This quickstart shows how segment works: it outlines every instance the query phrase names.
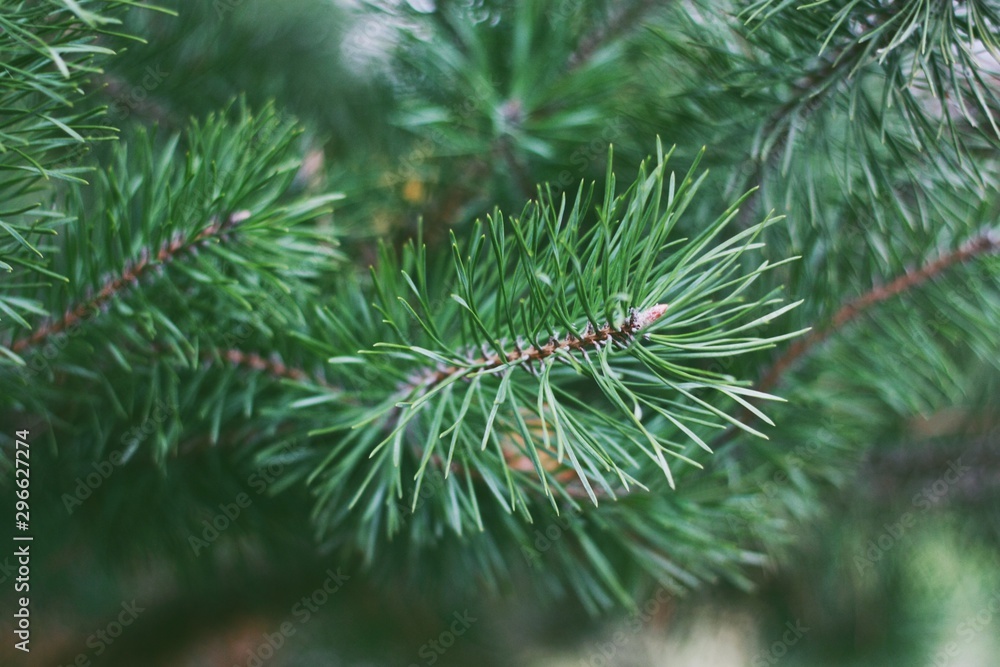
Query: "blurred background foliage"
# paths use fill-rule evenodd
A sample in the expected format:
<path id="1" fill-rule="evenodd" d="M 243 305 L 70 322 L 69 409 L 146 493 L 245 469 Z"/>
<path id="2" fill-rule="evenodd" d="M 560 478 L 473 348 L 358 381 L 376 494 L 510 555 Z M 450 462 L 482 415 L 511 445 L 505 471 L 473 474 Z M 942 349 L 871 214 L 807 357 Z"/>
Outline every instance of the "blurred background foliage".
<path id="1" fill-rule="evenodd" d="M 817 2 L 800 11 L 790 2 L 495 2 L 487 0 L 356 3 L 315 0 L 192 0 L 160 3 L 177 14 L 131 9 L 121 30 L 145 42 L 104 34 L 99 43 L 119 52 L 94 79 L 83 107 L 107 105 L 106 120 L 128 137 L 150 125 L 172 131 L 244 97 L 253 109 L 274 102 L 277 113 L 306 127 L 294 149 L 304 160 L 291 188 L 345 194 L 334 215 L 343 257 L 363 268 L 374 262 L 373 239 L 402 244 L 422 221 L 432 247 L 494 209 L 518 212 L 542 182 L 572 194 L 580 181 L 603 178 L 610 143 L 619 180 L 628 183 L 659 135 L 685 166 L 707 145 L 708 191 L 682 223 L 695 227 L 751 187 L 760 186 L 738 221 L 745 227 L 774 209 L 791 222 L 767 228 L 768 257 L 803 256 L 770 279 L 807 303 L 792 312 L 786 330 L 826 323 L 844 303 L 997 223 L 999 168 L 994 120 L 1000 83 L 995 53 L 999 6 L 992 2 Z M 470 597 L 461 586 L 438 586 L 436 595 L 388 583 L 386 570 L 357 574 L 271 658 L 261 649 L 298 600 L 324 583 L 330 563 L 314 550 L 303 488 L 256 495 L 230 537 L 202 558 L 165 536 L 185 533 L 210 509 L 234 499 L 260 464 L 254 453 L 184 444 L 164 470 L 141 462 L 127 468 L 143 499 L 108 493 L 67 516 L 62 495 L 92 468 L 85 451 L 37 449 L 33 469 L 53 472 L 33 487 L 51 538 L 36 543 L 46 579 L 38 582 L 38 664 L 69 664 L 82 652 L 97 664 L 191 665 L 363 665 L 993 665 L 1000 648 L 1000 450 L 997 443 L 1000 340 L 999 260 L 994 254 L 878 307 L 878 317 L 839 330 L 775 389 L 792 401 L 771 413 L 779 427 L 767 442 L 736 438 L 721 442 L 703 475 L 730 474 L 728 487 L 685 479 L 691 498 L 741 509 L 756 519 L 731 524 L 731 533 L 765 553 L 741 581 L 719 583 L 680 597 L 651 588 L 634 609 L 591 616 L 569 597 L 540 596 L 528 581 L 515 581 L 502 595 Z M 140 623 L 97 658 L 87 638 L 114 618 L 121 599 L 144 606 Z M 444 651 L 428 648 L 465 611 L 477 620 Z M 717 370 L 752 376 L 772 358 L 762 352 Z M 88 534 L 87 512 L 107 528 L 98 541 Z M 109 159 L 109 146 L 95 143 L 92 158 Z M 18 661 L 6 641 L 0 660 Z M 169 131 L 148 140 L 163 147 Z"/>

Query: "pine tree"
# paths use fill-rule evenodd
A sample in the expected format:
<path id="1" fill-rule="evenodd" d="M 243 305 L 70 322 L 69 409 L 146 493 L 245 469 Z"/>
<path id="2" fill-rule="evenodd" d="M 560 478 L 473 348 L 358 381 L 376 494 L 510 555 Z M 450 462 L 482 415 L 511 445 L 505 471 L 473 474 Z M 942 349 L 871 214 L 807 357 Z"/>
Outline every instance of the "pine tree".
<path id="1" fill-rule="evenodd" d="M 647 3 L 409 3 L 342 8 L 311 0 L 279 4 L 239 0 L 155 5 L 111 0 L 29 0 L 4 3 L 0 16 L 2 212 L 0 216 L 0 386 L 5 497 L 30 505 L 35 600 L 54 610 L 59 599 L 131 600 L 134 580 L 174 571 L 188 592 L 265 575 L 288 586 L 290 569 L 314 566 L 382 599 L 408 590 L 434 608 L 527 592 L 544 605 L 569 604 L 592 614 L 637 607 L 655 591 L 753 590 L 809 551 L 809 525 L 835 526 L 839 507 L 864 525 L 865 511 L 844 499 L 857 490 L 901 480 L 868 517 L 899 517 L 898 509 L 941 500 L 903 492 L 930 487 L 980 437 L 953 530 L 976 524 L 978 555 L 997 543 L 995 421 L 1000 322 L 998 152 L 1000 10 L 991 2 Z M 820 531 L 866 589 L 898 575 L 844 526 Z M 962 413 L 962 428 L 937 432 L 922 459 L 891 444 L 911 441 L 919 419 L 938 429 L 946 411 Z M 879 648 L 909 639 L 912 662 L 934 654 L 935 641 L 910 627 L 883 631 Z M 113 583 L 88 589 L 57 566 L 78 551 L 86 567 Z M 107 642 L 109 660 L 154 662 L 133 644 Z M 73 637 L 47 657 L 69 662 L 89 645 Z M 995 581 L 998 564 L 983 556 L 984 581 Z M 30 479 L 17 452 L 30 449 Z"/>

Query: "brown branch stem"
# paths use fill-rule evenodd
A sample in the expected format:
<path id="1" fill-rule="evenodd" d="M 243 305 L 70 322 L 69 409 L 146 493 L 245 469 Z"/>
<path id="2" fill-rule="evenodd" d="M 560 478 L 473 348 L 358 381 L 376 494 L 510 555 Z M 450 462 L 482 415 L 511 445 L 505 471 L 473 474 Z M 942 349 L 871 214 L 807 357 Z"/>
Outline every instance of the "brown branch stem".
<path id="1" fill-rule="evenodd" d="M 493 353 L 474 360 L 467 366 L 450 366 L 442 367 L 406 385 L 407 393 L 430 389 L 458 373 L 473 371 L 478 372 L 487 372 L 503 365 L 516 363 L 529 364 L 540 361 L 562 352 L 583 351 L 585 355 L 587 348 L 599 348 L 608 344 L 626 345 L 633 340 L 636 333 L 659 319 L 669 307 L 665 304 L 657 304 L 641 312 L 633 308 L 627 319 L 617 327 L 608 324 L 596 330 L 589 324 L 582 335 L 568 334 L 562 339 L 552 339 L 544 345 L 523 347 L 517 343 L 513 351 L 503 354 Z"/>
<path id="2" fill-rule="evenodd" d="M 633 340 L 637 332 L 659 319 L 667 310 L 668 304 L 657 304 L 643 311 L 632 309 L 624 322 L 616 327 L 609 323 L 597 329 L 589 324 L 582 334 L 576 335 L 571 333 L 560 339 L 552 338 L 544 345 L 523 346 L 518 343 L 512 352 L 487 354 L 473 361 L 467 366 L 444 366 L 423 376 L 417 377 L 403 386 L 402 391 L 409 396 L 419 392 L 426 392 L 443 382 L 461 373 L 479 373 L 488 372 L 507 364 L 525 364 L 530 366 L 561 353 L 581 352 L 586 356 L 588 348 L 596 349 L 611 344 L 626 346 Z M 565 485 L 570 497 L 589 498 L 582 485 L 578 488 L 572 483 L 576 478 L 576 472 L 569 468 L 563 468 L 547 453 L 539 450 L 538 454 L 545 460 L 544 467 Z M 522 472 L 535 471 L 535 464 L 515 447 L 506 445 L 502 449 L 506 464 L 514 470 Z M 459 474 L 465 473 L 478 477 L 476 471 L 466 471 L 454 463 L 451 470 Z M 435 456 L 435 463 L 443 466 L 443 462 Z"/>
<path id="3" fill-rule="evenodd" d="M 279 357 L 266 358 L 254 352 L 247 352 L 234 348 L 219 351 L 220 357 L 235 367 L 243 367 L 262 372 L 278 380 L 287 379 L 302 382 L 310 382 L 322 387 L 330 387 L 324 380 L 312 376 L 299 368 L 286 365 Z M 212 356 L 206 354 L 203 358 L 212 361 Z"/>
<path id="4" fill-rule="evenodd" d="M 14 341 L 10 348 L 14 353 L 18 354 L 41 343 L 51 336 L 67 330 L 92 317 L 105 308 L 114 297 L 135 285 L 153 269 L 164 266 L 185 253 L 196 253 L 197 249 L 214 239 L 225 239 L 230 231 L 250 217 L 249 211 L 239 211 L 229 216 L 224 222 L 216 219 L 193 238 L 186 241 L 178 234 L 162 244 L 154 256 L 147 247 L 141 250 L 138 259 L 127 261 L 120 275 L 107 279 L 96 295 L 92 295 L 85 302 L 69 307 L 61 318 L 47 320 L 31 336 Z"/>
<path id="5" fill-rule="evenodd" d="M 785 374 L 800 358 L 875 305 L 913 288 L 934 277 L 953 265 L 963 263 L 979 255 L 1000 250 L 1000 232 L 991 229 L 975 237 L 956 250 L 942 255 L 917 269 L 908 271 L 886 285 L 876 286 L 865 294 L 848 302 L 838 310 L 827 325 L 791 345 L 785 353 L 774 362 L 762 376 L 757 388 L 761 391 L 767 391 L 777 385 Z"/>
<path id="6" fill-rule="evenodd" d="M 779 385 L 785 376 L 797 363 L 829 338 L 876 305 L 932 279 L 953 265 L 963 263 L 983 254 L 1000 251 L 1000 230 L 993 229 L 984 231 L 955 250 L 941 255 L 919 268 L 909 270 L 886 285 L 877 286 L 861 296 L 847 302 L 837 311 L 826 326 L 815 330 L 806 337 L 795 342 L 765 370 L 756 386 L 757 390 L 766 392 Z M 712 442 L 712 448 L 716 449 L 731 440 L 739 429 L 731 426 Z M 746 424 L 753 414 L 745 409 L 737 419 Z"/>

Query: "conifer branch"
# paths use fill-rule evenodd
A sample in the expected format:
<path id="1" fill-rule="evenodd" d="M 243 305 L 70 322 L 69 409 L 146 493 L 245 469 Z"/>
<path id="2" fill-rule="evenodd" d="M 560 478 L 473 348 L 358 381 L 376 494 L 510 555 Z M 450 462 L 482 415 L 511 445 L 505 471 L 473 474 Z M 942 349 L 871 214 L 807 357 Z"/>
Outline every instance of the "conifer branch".
<path id="1" fill-rule="evenodd" d="M 829 98 L 841 92 L 840 82 L 849 78 L 860 68 L 871 48 L 869 43 L 862 38 L 878 29 L 884 21 L 867 21 L 863 32 L 849 43 L 820 57 L 814 66 L 802 72 L 790 85 L 791 93 L 788 99 L 773 110 L 759 127 L 753 149 L 756 164 L 739 189 L 743 192 L 755 186 L 763 186 L 769 174 L 778 166 L 792 139 L 793 125 L 796 121 L 804 122 Z M 750 225 L 756 208 L 748 205 L 741 213 L 739 224 L 742 229 Z"/>
<path id="2" fill-rule="evenodd" d="M 1000 251 L 1000 230 L 993 229 L 985 231 L 967 242 L 954 251 L 940 255 L 935 259 L 920 267 L 906 272 L 886 285 L 877 286 L 861 296 L 847 302 L 834 315 L 828 324 L 794 343 L 763 372 L 756 388 L 758 391 L 767 392 L 779 385 L 787 372 L 793 368 L 799 361 L 828 339 L 874 306 L 895 296 L 914 288 L 935 277 L 954 265 L 961 264 L 981 255 Z M 731 426 L 713 441 L 713 450 L 730 441 L 739 430 Z M 753 415 L 749 410 L 743 410 L 738 418 L 741 423 L 747 423 Z"/>
<path id="3" fill-rule="evenodd" d="M 495 354 L 487 354 L 472 361 L 469 366 L 449 366 L 437 369 L 425 377 L 415 380 L 408 388 L 407 395 L 413 391 L 425 392 L 457 374 L 485 373 L 507 364 L 526 364 L 530 368 L 534 362 L 539 362 L 558 354 L 580 351 L 586 357 L 588 348 L 598 349 L 611 343 L 624 348 L 634 341 L 635 334 L 660 318 L 668 308 L 668 304 L 657 304 L 641 312 L 632 309 L 627 319 L 618 327 L 608 324 L 596 330 L 589 324 L 582 335 L 578 336 L 571 333 L 560 339 L 553 337 L 545 345 L 524 347 L 520 342 L 515 344 L 515 349 L 505 355 Z"/>
<path id="4" fill-rule="evenodd" d="M 467 366 L 450 366 L 441 368 L 413 381 L 403 389 L 404 395 L 424 394 L 446 380 L 460 374 L 466 375 L 487 373 L 504 365 L 525 364 L 530 369 L 535 362 L 540 362 L 557 355 L 580 351 L 586 358 L 589 348 L 598 349 L 607 345 L 614 345 L 624 348 L 633 342 L 638 332 L 658 320 L 667 310 L 668 304 L 657 304 L 643 311 L 632 309 L 628 318 L 617 327 L 608 324 L 596 330 L 589 324 L 582 335 L 568 334 L 560 339 L 553 337 L 545 345 L 525 347 L 519 343 L 514 350 L 505 355 L 495 354 L 485 354 Z M 570 497 L 585 499 L 595 494 L 605 496 L 601 489 L 588 491 L 585 485 L 578 482 L 575 471 L 543 450 L 534 453 L 544 461 L 543 466 L 554 474 L 554 479 L 565 485 L 564 489 Z M 534 462 L 508 443 L 501 446 L 504 461 L 511 469 L 526 473 L 535 471 Z M 432 457 L 436 464 L 460 475 L 469 473 L 474 479 L 481 476 L 474 470 L 466 470 L 463 466 L 453 463 L 449 467 L 439 455 Z M 397 420 L 402 413 L 397 407 L 393 414 Z"/>
<path id="5" fill-rule="evenodd" d="M 820 58 L 817 66 L 804 72 L 791 85 L 793 92 L 792 96 L 770 114 L 763 126 L 765 135 L 774 131 L 794 113 L 803 116 L 807 116 L 818 108 L 827 96 L 838 93 L 837 82 L 849 78 L 860 68 L 871 48 L 867 41 L 863 39 L 864 35 L 871 34 L 882 25 L 881 21 L 867 23 L 864 31 L 855 39 L 840 49 Z M 774 146 L 776 154 L 781 152 L 789 135 L 785 133 Z"/>
<path id="6" fill-rule="evenodd" d="M 968 241 L 955 251 L 942 255 L 917 269 L 908 271 L 888 284 L 875 287 L 865 294 L 848 302 L 837 311 L 828 325 L 797 341 L 762 374 L 758 387 L 759 391 L 767 391 L 777 386 L 784 374 L 813 349 L 875 305 L 913 288 L 933 278 L 953 265 L 963 263 L 983 254 L 1000 251 L 1000 230 L 989 230 Z"/>
<path id="7" fill-rule="evenodd" d="M 234 367 L 245 368 L 264 373 L 276 381 L 291 380 L 301 383 L 305 383 L 324 388 L 333 393 L 347 394 L 343 388 L 332 384 L 323 377 L 309 372 L 298 366 L 291 366 L 285 363 L 281 356 L 275 353 L 266 358 L 255 352 L 249 352 L 236 348 L 226 348 L 203 353 L 202 357 L 203 361 L 211 363 L 220 358 Z M 349 403 L 357 403 L 355 399 L 345 396 L 342 400 Z"/>
<path id="8" fill-rule="evenodd" d="M 654 169 L 642 165 L 633 185 L 618 195 L 610 166 L 595 226 L 584 217 L 592 193 L 581 187 L 573 203 L 545 191 L 520 217 L 507 223 L 499 212 L 474 229 L 466 246 L 454 238 L 452 273 L 429 285 L 425 245 L 408 244 L 399 259 L 386 250 L 373 274 L 377 308 L 387 326 L 384 337 L 359 356 L 337 355 L 331 358 L 379 369 L 379 380 L 367 389 L 373 407 L 340 417 L 322 416 L 329 424 L 310 434 L 341 433 L 338 443 L 311 477 L 322 499 L 316 517 L 330 530 L 339 523 L 338 508 L 368 505 L 363 524 L 374 531 L 382 511 L 391 521 L 396 506 L 388 498 L 401 497 L 411 479 L 418 491 L 431 469 L 444 470 L 451 495 L 439 509 L 455 531 L 484 526 L 474 482 L 479 482 L 506 512 L 529 512 L 535 501 L 586 498 L 593 504 L 661 477 L 675 489 L 672 459 L 701 468 L 693 454 L 710 450 L 697 431 L 721 421 L 734 421 L 716 401 L 746 402 L 741 394 L 774 399 L 686 363 L 691 359 L 739 354 L 768 347 L 799 332 L 768 339 L 740 334 L 799 305 L 783 303 L 775 292 L 747 301 L 744 289 L 759 276 L 784 263 L 763 262 L 746 274 L 737 259 L 763 246 L 756 238 L 775 218 L 715 242 L 744 200 L 732 204 L 693 239 L 669 239 L 705 176 L 696 176 L 697 161 L 681 179 L 666 170 L 667 155 L 659 144 Z M 360 487 L 347 482 L 363 472 Z M 631 343 L 640 334 L 650 345 Z"/>
<path id="9" fill-rule="evenodd" d="M 286 365 L 277 354 L 273 355 L 268 359 L 256 353 L 243 351 L 236 348 L 230 348 L 217 351 L 220 357 L 235 367 L 243 367 L 265 373 L 277 380 L 293 380 L 299 382 L 306 382 L 327 388 L 333 388 L 323 379 L 309 374 L 300 368 Z M 207 354 L 202 358 L 213 361 L 214 356 Z"/>
<path id="10" fill-rule="evenodd" d="M 163 243 L 155 255 L 146 248 L 142 249 L 137 260 L 128 260 L 120 275 L 108 279 L 97 293 L 83 303 L 69 307 L 61 318 L 45 322 L 29 337 L 15 341 L 9 348 L 18 354 L 45 341 L 48 337 L 60 333 L 93 316 L 99 311 L 103 310 L 115 296 L 134 286 L 154 268 L 159 270 L 176 259 L 186 254 L 197 255 L 198 248 L 215 239 L 227 241 L 231 231 L 250 217 L 250 212 L 245 210 L 231 214 L 223 223 L 216 219 L 190 240 L 185 241 L 179 233 Z"/>

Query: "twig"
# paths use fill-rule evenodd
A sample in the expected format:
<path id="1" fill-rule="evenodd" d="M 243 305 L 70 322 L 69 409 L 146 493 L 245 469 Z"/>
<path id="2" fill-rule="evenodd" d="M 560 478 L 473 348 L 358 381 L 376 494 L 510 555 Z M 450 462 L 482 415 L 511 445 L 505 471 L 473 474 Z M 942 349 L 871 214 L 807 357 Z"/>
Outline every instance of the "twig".
<path id="1" fill-rule="evenodd" d="M 745 192 L 756 186 L 763 188 L 765 179 L 779 164 L 786 149 L 793 123 L 806 121 L 830 97 L 841 92 L 840 82 L 849 78 L 861 65 L 868 51 L 869 43 L 859 38 L 819 59 L 815 66 L 804 71 L 798 79 L 791 83 L 792 95 L 772 111 L 761 125 L 758 135 L 761 144 L 753 149 L 754 167 L 743 183 L 739 193 Z M 740 212 L 737 223 L 741 230 L 749 227 L 755 211 L 754 206 L 746 206 Z M 865 33 L 870 34 L 883 24 L 884 19 L 870 20 L 865 24 Z M 765 151 L 764 145 L 770 137 L 778 131 L 782 132 Z"/>
<path id="2" fill-rule="evenodd" d="M 783 375 L 804 355 L 873 306 L 894 296 L 910 289 L 934 277 L 953 265 L 962 263 L 984 253 L 1000 250 L 1000 230 L 990 230 L 983 233 L 964 244 L 957 250 L 941 256 L 918 269 L 908 271 L 887 285 L 875 287 L 867 293 L 849 302 L 840 308 L 827 325 L 795 343 L 763 374 L 758 386 L 759 391 L 767 391 L 779 383 Z"/>
<path id="3" fill-rule="evenodd" d="M 637 333 L 660 318 L 668 308 L 668 304 L 657 304 L 643 311 L 632 309 L 627 319 L 618 327 L 608 324 L 596 330 L 589 324 L 582 335 L 568 334 L 562 339 L 553 338 L 545 345 L 524 347 L 518 343 L 513 351 L 503 354 L 487 354 L 473 361 L 467 366 L 453 366 L 441 367 L 428 374 L 416 377 L 402 386 L 401 393 L 409 395 L 420 392 L 426 392 L 442 382 L 460 373 L 478 373 L 487 372 L 506 364 L 522 364 L 531 365 L 561 353 L 582 352 L 585 357 L 589 348 L 598 348 L 611 344 L 625 346 L 632 342 Z M 578 488 L 573 483 L 578 473 L 570 468 L 558 470 L 559 464 L 549 456 L 547 466 L 557 479 L 566 484 L 567 495 L 577 498 L 590 498 L 581 484 Z M 534 463 L 512 446 L 504 445 L 502 449 L 505 462 L 511 469 L 522 472 L 536 469 Z M 452 470 L 459 474 L 469 474 L 477 479 L 480 475 L 475 471 L 466 471 L 453 463 Z M 433 456 L 434 463 L 444 466 L 439 457 Z"/>
<path id="4" fill-rule="evenodd" d="M 87 301 L 67 309 L 61 318 L 46 321 L 29 337 L 14 341 L 10 349 L 17 354 L 44 341 L 49 337 L 64 331 L 93 316 L 106 307 L 113 297 L 133 286 L 152 269 L 166 265 L 185 253 L 196 253 L 198 248 L 215 239 L 226 240 L 230 231 L 250 217 L 250 211 L 239 211 L 231 215 L 223 222 L 215 220 L 190 240 L 185 241 L 179 233 L 163 243 L 154 257 L 147 247 L 142 249 L 137 260 L 127 261 L 120 275 L 107 280 L 97 294 L 89 297 Z"/>
<path id="5" fill-rule="evenodd" d="M 618 328 L 608 324 L 596 330 L 589 323 L 583 335 L 578 336 L 571 333 L 560 339 L 553 338 L 546 345 L 524 347 L 517 343 L 514 350 L 508 353 L 486 355 L 474 360 L 467 366 L 449 366 L 440 368 L 421 378 L 404 386 L 408 393 L 422 389 L 426 391 L 456 374 L 464 372 L 486 372 L 497 368 L 505 364 L 530 364 L 541 361 L 561 352 L 581 351 L 586 355 L 587 348 L 599 348 L 608 344 L 626 345 L 631 342 L 638 331 L 648 326 L 660 318 L 669 307 L 665 304 L 657 304 L 642 312 L 632 309 L 628 318 Z"/>
<path id="6" fill-rule="evenodd" d="M 878 286 L 861 296 L 848 302 L 838 310 L 827 325 L 814 331 L 809 335 L 790 346 L 761 376 L 756 389 L 766 392 L 779 384 L 787 372 L 801 359 L 830 337 L 852 322 L 872 307 L 901 293 L 911 289 L 936 276 L 953 265 L 963 263 L 985 253 L 1000 251 L 1000 229 L 985 231 L 964 244 L 959 249 L 942 255 L 917 269 L 908 271 L 885 286 Z M 711 447 L 716 449 L 732 439 L 738 430 L 732 426 L 718 436 Z M 751 413 L 745 409 L 737 419 L 744 424 L 751 418 Z"/>
<path id="7" fill-rule="evenodd" d="M 358 399 L 349 395 L 343 387 L 331 384 L 323 377 L 306 371 L 299 367 L 286 365 L 276 352 L 267 359 L 254 352 L 248 352 L 235 348 L 227 348 L 205 353 L 201 359 L 210 363 L 220 357 L 235 367 L 242 367 L 265 373 L 274 379 L 279 380 L 289 379 L 297 382 L 308 383 L 325 389 L 333 393 L 341 394 L 340 403 L 344 404 L 359 405 Z"/>
<path id="8" fill-rule="evenodd" d="M 270 358 L 265 358 L 255 352 L 247 352 L 234 348 L 217 351 L 220 357 L 234 366 L 248 368 L 265 373 L 278 380 L 288 379 L 300 382 L 308 382 L 331 390 L 336 388 L 327 383 L 324 379 L 311 375 L 300 368 L 286 365 L 279 356 L 274 355 Z M 213 361 L 215 356 L 207 352 L 202 358 L 209 361 Z"/>

